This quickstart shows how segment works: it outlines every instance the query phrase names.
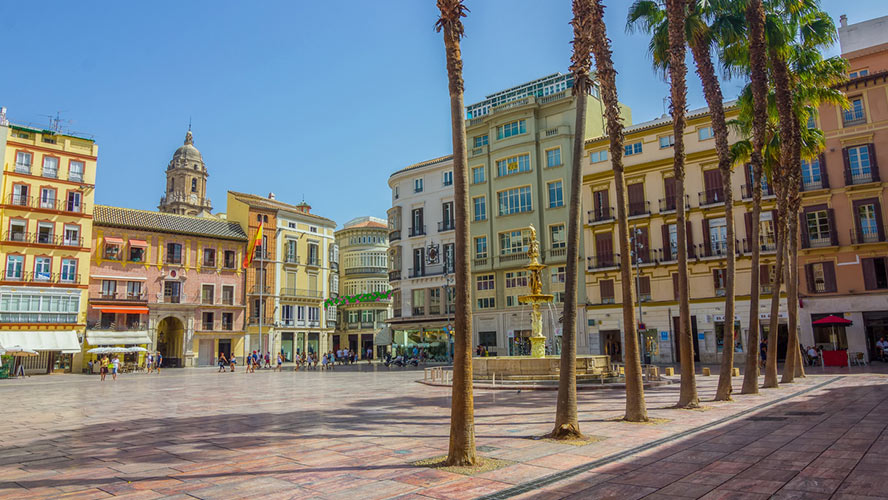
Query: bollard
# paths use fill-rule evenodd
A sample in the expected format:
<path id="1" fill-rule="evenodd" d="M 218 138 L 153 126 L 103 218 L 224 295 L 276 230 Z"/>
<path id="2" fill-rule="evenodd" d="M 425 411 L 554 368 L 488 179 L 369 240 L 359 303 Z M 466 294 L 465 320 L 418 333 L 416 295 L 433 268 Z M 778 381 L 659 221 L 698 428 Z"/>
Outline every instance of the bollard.
<path id="1" fill-rule="evenodd" d="M 425 368 L 427 369 L 424 369 L 424 381 L 428 380 L 429 374 L 429 369 Z"/>
<path id="2" fill-rule="evenodd" d="M 736 377 L 740 376 L 740 372 L 739 368 L 735 368 L 732 368 L 732 376 Z"/>
<path id="3" fill-rule="evenodd" d="M 492 376 L 492 386 L 495 387 L 495 373 L 493 373 Z"/>
<path id="4" fill-rule="evenodd" d="M 666 367 L 668 368 L 665 368 L 665 375 L 668 376 L 674 376 L 674 368 L 670 367 Z"/>
<path id="5" fill-rule="evenodd" d="M 706 367 L 703 367 L 702 370 L 702 375 L 705 376 L 709 376 L 711 375 L 710 368 Z"/>
<path id="6" fill-rule="evenodd" d="M 659 371 L 657 366 L 650 366 L 649 369 L 649 378 L 653 380 L 658 380 L 659 378 Z"/>

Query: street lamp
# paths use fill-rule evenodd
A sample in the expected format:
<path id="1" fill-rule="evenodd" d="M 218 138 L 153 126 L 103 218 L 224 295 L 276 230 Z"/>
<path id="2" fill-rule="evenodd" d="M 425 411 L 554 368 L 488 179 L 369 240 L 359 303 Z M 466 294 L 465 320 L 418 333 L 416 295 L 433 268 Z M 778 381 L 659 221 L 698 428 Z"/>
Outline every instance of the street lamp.
<path id="1" fill-rule="evenodd" d="M 638 317 L 637 321 L 639 346 L 640 346 L 641 361 L 643 362 L 645 358 L 645 347 L 643 339 L 643 334 L 640 327 L 643 323 L 642 316 L 642 303 L 640 289 L 640 278 L 641 276 L 640 265 L 642 261 L 638 246 L 640 237 L 642 233 L 641 229 L 636 228 L 632 237 L 633 243 L 633 254 L 636 271 L 636 275 L 635 279 L 636 283 L 636 298 L 638 306 Z"/>

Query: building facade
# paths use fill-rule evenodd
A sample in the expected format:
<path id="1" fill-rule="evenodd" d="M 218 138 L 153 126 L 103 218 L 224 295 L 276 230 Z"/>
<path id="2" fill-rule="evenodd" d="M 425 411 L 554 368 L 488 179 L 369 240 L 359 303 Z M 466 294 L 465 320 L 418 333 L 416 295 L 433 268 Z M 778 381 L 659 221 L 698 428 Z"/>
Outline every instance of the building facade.
<path id="1" fill-rule="evenodd" d="M 383 355 L 392 340 L 385 322 L 391 315 L 391 304 L 388 268 L 389 234 L 387 220 L 374 217 L 360 217 L 345 223 L 335 236 L 340 258 L 339 285 L 342 298 L 378 292 L 388 294 L 386 299 L 356 301 L 351 299 L 338 305 L 338 316 L 332 347 L 334 351 L 346 348 L 358 353 L 361 359 L 366 359 L 368 348 L 372 357 Z"/>
<path id="2" fill-rule="evenodd" d="M 208 172 L 200 151 L 194 146 L 192 133 L 189 126 L 183 145 L 176 150 L 166 170 L 166 193 L 161 197 L 158 209 L 163 212 L 185 215 L 207 215 L 211 213 L 212 207 L 210 200 L 206 196 Z"/>
<path id="3" fill-rule="evenodd" d="M 468 106 L 466 126 L 470 201 L 474 344 L 484 344 L 492 355 L 529 355 L 531 329 L 530 308 L 519 304 L 518 297 L 528 293 L 527 255 L 531 225 L 535 228 L 540 245 L 542 263 L 547 265 L 544 292 L 556 295 L 554 304 L 543 311 L 544 333 L 547 337 L 547 353 L 559 354 L 566 262 L 566 237 L 572 154 L 577 98 L 572 95 L 572 75 L 555 74 L 487 96 L 484 101 Z M 603 110 L 596 86 L 586 97 L 587 119 L 583 133 L 585 138 L 601 135 L 604 129 Z M 578 353 L 589 353 L 584 335 L 578 343 Z M 631 124 L 631 113 L 624 106 L 623 118 Z M 579 304 L 585 304 L 585 294 L 578 292 Z M 580 313 L 579 323 L 585 322 L 584 314 Z"/>
<path id="4" fill-rule="evenodd" d="M 84 348 L 112 345 L 141 346 L 162 353 L 167 367 L 213 366 L 220 353 L 242 357 L 244 353 L 244 281 L 240 261 L 245 250 L 246 235 L 239 224 L 215 218 L 187 216 L 98 205 L 94 210 L 95 224 L 90 275 L 88 324 Z"/>
<path id="5" fill-rule="evenodd" d="M 676 216 L 677 203 L 673 173 L 673 133 L 671 117 L 665 115 L 659 119 L 626 128 L 624 162 L 630 234 L 633 247 L 633 279 L 638 276 L 636 293 L 642 309 L 638 321 L 645 325 L 644 340 L 645 355 L 654 363 L 678 363 L 678 308 Z M 691 326 L 696 360 L 705 363 L 719 363 L 723 350 L 726 235 L 723 188 L 708 109 L 689 110 L 684 137 L 686 152 L 685 204 L 687 217 Z M 608 154 L 609 142 L 607 136 L 586 140 L 582 190 L 585 232 L 587 315 L 586 338 L 593 354 L 607 354 L 621 360 L 623 348 L 619 251 L 616 234 L 614 177 Z M 775 260 L 775 246 L 773 215 L 774 197 L 771 188 L 764 182 L 761 221 L 752 221 L 752 181 L 748 166 L 737 166 L 731 176 L 735 236 L 737 248 L 735 282 L 735 356 L 741 363 L 747 352 L 758 353 L 758 346 L 746 346 L 751 272 L 759 272 L 761 279 L 761 334 L 766 333 L 770 316 L 771 282 Z M 761 264 L 759 269 L 751 269 L 752 243 L 749 239 L 754 222 L 761 226 Z M 778 357 L 784 357 L 786 333 L 786 306 L 782 298 L 779 315 L 781 347 Z M 726 103 L 727 119 L 737 116 L 733 103 Z M 728 141 L 733 142 L 738 139 L 732 134 Z"/>
<path id="6" fill-rule="evenodd" d="M 334 290 L 338 287 L 338 251 L 334 240 L 335 222 L 324 217 L 311 213 L 311 208 L 305 201 L 295 206 L 276 200 L 273 192 L 267 197 L 228 191 L 227 218 L 242 225 L 251 238 L 255 236 L 261 222 L 263 226 L 262 242 L 245 274 L 249 315 L 247 333 L 249 350 L 274 353 L 281 352 L 288 363 L 305 352 L 319 353 L 326 352 L 332 348 L 332 336 L 335 326 L 335 308 L 329 311 L 324 308 L 324 300 L 337 294 Z"/>
<path id="7" fill-rule="evenodd" d="M 453 289 L 454 280 L 453 267 L 455 228 L 453 197 L 453 156 L 445 156 L 408 166 L 392 174 L 388 182 L 392 192 L 392 208 L 388 210 L 389 244 L 388 266 L 392 295 L 392 315 L 388 322 L 392 335 L 392 346 L 395 353 L 415 347 L 426 349 L 433 358 L 447 359 L 451 352 L 451 340 L 446 328 L 452 323 L 454 310 Z"/>
<path id="8" fill-rule="evenodd" d="M 0 290 L 0 345 L 9 346 L 19 345 L 39 351 L 39 357 L 25 358 L 24 367 L 28 373 L 78 370 L 80 363 L 80 343 L 85 329 L 90 246 L 93 222 L 92 209 L 94 197 L 98 146 L 92 139 L 8 123 L 3 115 L 0 135 L 3 146 L 3 174 L 0 204 L 0 217 L 4 225 L 0 242 L 0 258 L 5 263 Z"/>
<path id="9" fill-rule="evenodd" d="M 839 32 L 842 55 L 849 63 L 849 80 L 838 87 L 847 95 L 850 105 L 846 111 L 831 105 L 822 106 L 816 119 L 826 138 L 826 149 L 819 159 L 803 163 L 802 247 L 799 258 L 801 342 L 807 345 L 835 346 L 873 359 L 878 356 L 875 344 L 882 337 L 888 338 L 888 248 L 885 225 L 888 215 L 888 97 L 888 16 L 849 25 L 842 15 Z M 851 326 L 836 330 L 814 326 L 812 322 L 828 315 L 836 315 L 853 321 Z"/>

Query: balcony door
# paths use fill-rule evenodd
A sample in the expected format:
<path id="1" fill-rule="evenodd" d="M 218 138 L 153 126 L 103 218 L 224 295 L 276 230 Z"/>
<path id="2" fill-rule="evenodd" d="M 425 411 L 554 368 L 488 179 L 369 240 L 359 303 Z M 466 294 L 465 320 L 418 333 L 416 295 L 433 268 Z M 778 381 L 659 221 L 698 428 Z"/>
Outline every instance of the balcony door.
<path id="1" fill-rule="evenodd" d="M 416 248 L 413 252 L 413 264 L 414 276 L 424 276 L 425 258 L 425 248 Z"/>
<path id="2" fill-rule="evenodd" d="M 423 233 L 423 208 L 419 208 L 412 211 L 412 232 L 414 235 Z"/>
<path id="3" fill-rule="evenodd" d="M 166 281 L 164 284 L 164 302 L 171 303 L 180 303 L 181 299 L 181 282 L 177 281 Z"/>

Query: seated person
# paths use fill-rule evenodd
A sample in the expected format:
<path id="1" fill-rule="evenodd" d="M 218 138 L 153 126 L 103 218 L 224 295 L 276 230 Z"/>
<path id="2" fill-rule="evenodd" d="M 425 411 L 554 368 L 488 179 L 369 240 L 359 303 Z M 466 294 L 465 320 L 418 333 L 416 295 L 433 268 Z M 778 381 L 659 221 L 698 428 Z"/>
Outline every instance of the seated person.
<path id="1" fill-rule="evenodd" d="M 885 337 L 881 337 L 879 341 L 876 342 L 877 353 L 880 360 L 884 362 L 888 357 L 888 341 L 885 340 Z"/>

